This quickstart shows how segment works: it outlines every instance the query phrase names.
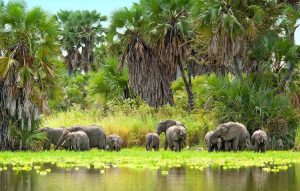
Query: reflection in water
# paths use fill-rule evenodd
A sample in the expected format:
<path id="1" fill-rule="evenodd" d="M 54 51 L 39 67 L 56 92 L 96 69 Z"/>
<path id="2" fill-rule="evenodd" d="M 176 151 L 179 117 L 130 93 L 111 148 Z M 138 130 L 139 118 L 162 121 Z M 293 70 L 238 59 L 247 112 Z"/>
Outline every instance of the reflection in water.
<path id="1" fill-rule="evenodd" d="M 78 171 L 72 170 L 68 170 L 51 167 L 52 172 L 44 177 L 32 171 L 28 172 L 14 172 L 11 170 L 0 172 L 0 190 L 6 191 L 72 191 L 83 190 L 96 191 L 100 190 L 115 191 L 132 191 L 139 190 L 146 191 L 150 190 L 161 191 L 190 191 L 194 190 L 217 191 L 224 191 L 228 190 L 232 191 L 251 190 L 266 190 L 277 191 L 300 190 L 300 178 L 298 172 L 300 172 L 300 164 L 292 167 L 285 171 L 277 173 L 267 173 L 262 171 L 261 168 L 249 168 L 237 170 L 229 170 L 225 171 L 220 168 L 210 168 L 202 171 L 183 168 L 179 168 L 169 169 L 168 175 L 162 175 L 160 170 L 116 168 L 106 169 L 104 174 L 101 174 L 99 170 L 89 169 L 82 169 Z"/>

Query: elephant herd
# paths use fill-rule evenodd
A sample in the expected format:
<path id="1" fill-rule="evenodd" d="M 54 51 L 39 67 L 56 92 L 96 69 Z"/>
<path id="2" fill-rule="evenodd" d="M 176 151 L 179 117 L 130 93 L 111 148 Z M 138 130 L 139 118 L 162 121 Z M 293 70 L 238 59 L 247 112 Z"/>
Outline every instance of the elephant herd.
<path id="1" fill-rule="evenodd" d="M 82 151 L 90 150 L 92 148 L 96 148 L 111 151 L 120 151 L 123 144 L 122 138 L 118 135 L 114 134 L 106 136 L 104 129 L 96 125 L 89 126 L 75 126 L 68 128 L 53 128 L 47 127 L 40 130 L 41 132 L 45 133 L 47 139 L 44 143 L 44 150 L 50 150 L 51 144 L 55 145 L 55 150 L 62 148 L 67 150 Z M 245 126 L 243 124 L 235 122 L 222 123 L 213 131 L 208 132 L 205 136 L 205 142 L 209 152 L 214 151 L 231 151 L 243 150 L 247 147 L 258 152 L 265 152 L 268 137 L 264 131 L 260 130 L 255 131 L 251 137 Z M 153 149 L 158 152 L 160 144 L 160 135 L 164 133 L 165 137 L 164 149 L 170 148 L 169 149 L 176 152 L 180 152 L 184 148 L 186 137 L 186 128 L 182 122 L 173 120 L 165 120 L 159 122 L 155 133 L 148 133 L 145 138 L 146 146 L 146 150 L 150 151 Z"/>
<path id="2" fill-rule="evenodd" d="M 230 151 L 232 150 L 236 152 L 238 150 L 244 150 L 247 146 L 251 150 L 258 152 L 265 152 L 268 138 L 267 133 L 261 130 L 256 130 L 251 137 L 247 129 L 243 124 L 235 122 L 229 122 L 227 123 L 223 123 L 218 126 L 215 131 L 211 131 L 206 134 L 204 139 L 207 146 L 209 152 L 214 151 Z"/>

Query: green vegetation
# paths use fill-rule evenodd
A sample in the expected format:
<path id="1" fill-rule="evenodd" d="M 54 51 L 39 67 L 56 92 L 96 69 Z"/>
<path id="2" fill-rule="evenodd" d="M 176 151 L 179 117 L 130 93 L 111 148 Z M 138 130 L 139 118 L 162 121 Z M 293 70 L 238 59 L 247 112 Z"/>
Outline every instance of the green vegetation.
<path id="1" fill-rule="evenodd" d="M 12 165 L 15 171 L 29 170 L 33 169 L 39 172 L 49 173 L 51 169 L 45 169 L 44 164 L 50 163 L 59 167 L 68 169 L 89 168 L 93 168 L 103 170 L 106 168 L 115 167 L 142 168 L 149 168 L 156 169 L 160 168 L 164 171 L 168 171 L 169 168 L 180 167 L 186 167 L 194 169 L 202 170 L 209 167 L 215 168 L 232 169 L 237 169 L 247 167 L 261 167 L 264 171 L 275 172 L 281 170 L 285 170 L 294 163 L 300 162 L 300 153 L 296 152 L 280 151 L 268 152 L 264 154 L 249 152 L 227 153 L 208 153 L 205 151 L 199 151 L 185 150 L 180 153 L 175 153 L 170 151 L 146 152 L 144 148 L 136 148 L 132 149 L 124 149 L 120 152 L 109 152 L 94 150 L 87 152 L 52 151 L 48 152 L 4 152 L 0 153 L 0 162 L 1 170 L 5 170 L 8 165 Z"/>
<path id="2" fill-rule="evenodd" d="M 294 35 L 300 15 L 299 6 L 295 1 L 255 0 L 251 1 L 195 0 L 141 0 L 130 7 L 115 10 L 109 18 L 96 11 L 62 10 L 55 15 L 49 15 L 39 7 L 28 9 L 23 1 L 12 1 L 5 3 L 0 0 L 0 130 L 0 149 L 37 149 L 45 138 L 36 131 L 41 125 L 51 127 L 98 124 L 104 128 L 107 134 L 116 133 L 123 137 L 126 146 L 143 146 L 145 133 L 155 131 L 156 124 L 162 119 L 174 119 L 182 121 L 188 128 L 187 144 L 203 146 L 203 138 L 206 132 L 214 128 L 220 123 L 230 121 L 237 121 L 245 124 L 250 133 L 259 128 L 264 130 L 270 135 L 269 148 L 274 149 L 284 149 L 299 148 L 300 141 L 299 124 L 300 97 L 299 74 L 299 63 L 300 47 L 294 43 Z M 106 29 L 102 23 L 109 19 L 111 24 Z"/>
<path id="3" fill-rule="evenodd" d="M 155 132 L 157 123 L 161 120 L 168 119 L 176 119 L 182 121 L 188 128 L 187 144 L 192 146 L 198 144 L 203 145 L 203 137 L 208 130 L 215 128 L 216 124 L 208 113 L 206 116 L 204 112 L 198 112 L 194 114 L 190 114 L 183 109 L 175 107 L 166 106 L 162 107 L 158 110 L 150 107 L 144 103 L 133 100 L 128 100 L 122 104 L 118 105 L 114 103 L 112 105 L 108 105 L 109 110 L 104 108 L 102 109 L 84 110 L 84 111 L 77 107 L 64 112 L 58 112 L 44 118 L 43 122 L 43 126 L 57 127 L 62 126 L 69 127 L 77 124 L 86 125 L 96 124 L 103 127 L 108 135 L 114 133 L 120 135 L 124 141 L 124 146 L 132 146 L 143 145 L 145 141 L 145 135 L 149 132 Z"/>

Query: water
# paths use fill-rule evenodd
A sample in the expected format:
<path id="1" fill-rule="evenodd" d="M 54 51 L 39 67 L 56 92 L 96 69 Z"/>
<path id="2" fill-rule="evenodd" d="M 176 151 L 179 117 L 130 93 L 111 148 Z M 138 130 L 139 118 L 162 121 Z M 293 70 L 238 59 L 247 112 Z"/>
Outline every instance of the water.
<path id="1" fill-rule="evenodd" d="M 161 170 L 139 169 L 115 168 L 105 169 L 105 173 L 101 174 L 100 170 L 90 169 L 70 170 L 62 169 L 51 166 L 52 172 L 44 176 L 37 174 L 34 170 L 26 172 L 25 171 L 15 172 L 10 169 L 0 172 L 0 191 L 77 191 L 82 191 L 86 190 L 91 191 L 141 191 L 146 191 L 150 190 L 161 191 L 191 191 L 195 190 L 212 191 L 239 191 L 246 190 L 295 191 L 300 190 L 300 164 L 295 164 L 286 171 L 282 171 L 278 173 L 271 173 L 263 172 L 261 168 L 246 168 L 238 170 L 222 170 L 222 168 L 207 169 L 202 171 L 184 168 L 176 168 L 168 170 L 168 175 L 162 175 Z"/>

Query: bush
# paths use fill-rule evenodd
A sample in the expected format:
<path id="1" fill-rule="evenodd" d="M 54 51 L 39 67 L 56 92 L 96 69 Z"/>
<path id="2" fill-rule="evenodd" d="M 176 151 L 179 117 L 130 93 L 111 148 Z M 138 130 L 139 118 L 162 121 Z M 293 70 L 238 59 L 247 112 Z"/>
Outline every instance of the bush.
<path id="1" fill-rule="evenodd" d="M 276 88 L 267 86 L 267 83 L 258 83 L 250 78 L 248 78 L 241 82 L 235 80 L 232 76 L 228 75 L 223 77 L 219 77 L 214 75 L 196 77 L 192 82 L 197 106 L 198 109 L 202 109 L 214 113 L 216 121 L 220 123 L 231 121 L 240 122 L 245 124 L 251 134 L 258 129 L 264 129 L 270 137 L 270 144 L 272 149 L 278 148 L 277 140 L 282 138 L 285 149 L 292 148 L 294 144 L 295 131 L 299 118 L 291 103 L 291 97 L 287 94 L 277 94 Z M 180 97 L 176 96 L 176 99 L 186 99 L 186 96 L 182 96 L 184 91 L 180 81 L 174 83 L 173 88 L 175 92 L 175 95 L 180 95 Z"/>

